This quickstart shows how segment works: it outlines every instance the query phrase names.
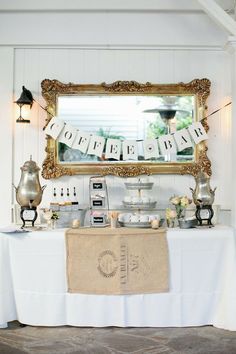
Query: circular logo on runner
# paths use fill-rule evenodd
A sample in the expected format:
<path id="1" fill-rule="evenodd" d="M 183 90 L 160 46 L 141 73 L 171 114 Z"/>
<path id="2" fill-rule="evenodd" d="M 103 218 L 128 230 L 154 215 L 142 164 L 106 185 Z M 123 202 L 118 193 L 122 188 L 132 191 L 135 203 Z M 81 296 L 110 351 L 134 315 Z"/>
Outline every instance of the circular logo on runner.
<path id="1" fill-rule="evenodd" d="M 109 250 L 105 250 L 99 254 L 98 261 L 98 270 L 101 274 L 103 276 L 107 278 L 107 277 L 111 277 L 115 276 L 116 273 L 118 268 L 117 259 L 114 253 L 115 252 L 113 252 Z"/>

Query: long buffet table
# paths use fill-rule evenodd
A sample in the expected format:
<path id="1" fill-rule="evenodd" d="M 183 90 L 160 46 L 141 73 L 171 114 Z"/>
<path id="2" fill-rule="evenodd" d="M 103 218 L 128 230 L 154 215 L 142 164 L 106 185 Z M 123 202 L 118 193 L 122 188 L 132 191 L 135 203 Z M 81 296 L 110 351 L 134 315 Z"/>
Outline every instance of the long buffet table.
<path id="1" fill-rule="evenodd" d="M 0 234 L 0 327 L 6 325 L 8 321 L 17 320 L 25 324 L 40 326 L 58 326 L 62 325 L 85 326 L 98 326 L 174 327 L 212 325 L 216 327 L 232 330 L 236 330 L 236 252 L 234 232 L 232 228 L 224 226 L 209 228 L 185 230 L 177 229 L 169 229 L 167 233 L 169 252 L 170 276 L 170 291 L 166 293 L 129 295 L 98 295 L 72 294 L 67 292 L 65 238 L 65 230 L 38 231 L 21 234 Z"/>

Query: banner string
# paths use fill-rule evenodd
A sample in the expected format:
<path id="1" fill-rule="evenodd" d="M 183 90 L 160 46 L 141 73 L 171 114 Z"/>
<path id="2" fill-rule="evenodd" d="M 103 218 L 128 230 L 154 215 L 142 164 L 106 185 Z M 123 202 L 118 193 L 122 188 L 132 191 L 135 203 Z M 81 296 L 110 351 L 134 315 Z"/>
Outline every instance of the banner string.
<path id="1" fill-rule="evenodd" d="M 200 120 L 203 120 L 211 116 L 220 111 L 224 108 L 232 104 L 232 102 L 229 102 L 222 107 L 214 111 L 205 117 L 204 117 Z"/>

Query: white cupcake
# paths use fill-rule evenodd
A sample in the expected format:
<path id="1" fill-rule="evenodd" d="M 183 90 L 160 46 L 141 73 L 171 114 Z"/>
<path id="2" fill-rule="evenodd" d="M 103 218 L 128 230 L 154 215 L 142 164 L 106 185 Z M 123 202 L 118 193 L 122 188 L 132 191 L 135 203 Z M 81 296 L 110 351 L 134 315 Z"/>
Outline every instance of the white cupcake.
<path id="1" fill-rule="evenodd" d="M 147 215 L 140 215 L 139 219 L 140 217 L 140 222 L 148 222 L 149 220 L 149 216 Z"/>
<path id="2" fill-rule="evenodd" d="M 140 222 L 140 219 L 138 215 L 133 214 L 130 219 L 131 222 L 136 223 Z"/>

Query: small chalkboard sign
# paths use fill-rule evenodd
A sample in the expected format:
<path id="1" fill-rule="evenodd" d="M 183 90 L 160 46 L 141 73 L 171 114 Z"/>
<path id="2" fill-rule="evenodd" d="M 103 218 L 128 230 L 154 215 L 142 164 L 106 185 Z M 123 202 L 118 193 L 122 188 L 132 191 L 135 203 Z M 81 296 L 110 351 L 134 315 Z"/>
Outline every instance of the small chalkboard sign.
<path id="1" fill-rule="evenodd" d="M 92 225 L 95 226 L 105 225 L 105 215 L 102 215 L 98 216 L 93 216 L 91 217 L 92 221 Z"/>
<path id="2" fill-rule="evenodd" d="M 98 181 L 100 182 L 92 182 L 92 190 L 104 190 L 104 182 L 102 181 Z"/>
<path id="3" fill-rule="evenodd" d="M 104 199 L 100 198 L 102 199 L 92 199 L 92 207 L 97 208 L 103 208 L 104 206 Z"/>

